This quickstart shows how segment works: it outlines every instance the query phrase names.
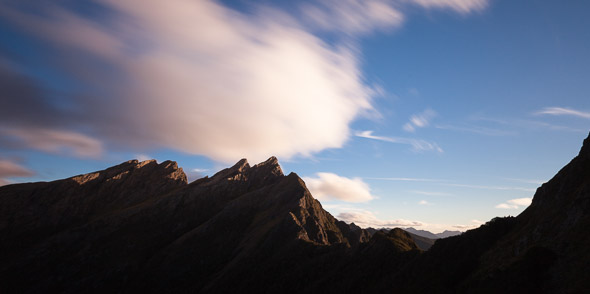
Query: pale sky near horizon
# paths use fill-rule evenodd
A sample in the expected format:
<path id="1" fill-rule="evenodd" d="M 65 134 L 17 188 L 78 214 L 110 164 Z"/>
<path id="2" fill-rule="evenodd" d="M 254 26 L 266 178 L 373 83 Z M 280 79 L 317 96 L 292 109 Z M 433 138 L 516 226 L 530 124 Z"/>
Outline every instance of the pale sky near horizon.
<path id="1" fill-rule="evenodd" d="M 133 158 L 177 161 L 192 179 L 211 174 L 246 157 L 252 165 L 276 155 L 284 171 L 298 173 L 323 206 L 337 218 L 366 227 L 413 227 L 434 232 L 470 229 L 496 216 L 517 215 L 528 206 L 537 187 L 547 181 L 576 155 L 590 130 L 590 25 L 588 1 L 433 0 L 215 1 L 201 0 L 161 1 L 0 1 L 0 184 L 53 180 L 102 169 Z"/>

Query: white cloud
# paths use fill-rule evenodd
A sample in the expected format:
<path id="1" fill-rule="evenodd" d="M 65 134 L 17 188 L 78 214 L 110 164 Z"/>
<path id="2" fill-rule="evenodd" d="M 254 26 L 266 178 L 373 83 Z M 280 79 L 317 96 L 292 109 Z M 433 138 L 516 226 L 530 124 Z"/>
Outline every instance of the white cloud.
<path id="1" fill-rule="evenodd" d="M 430 142 L 423 140 L 407 138 L 393 137 L 375 136 L 371 130 L 367 130 L 365 131 L 361 131 L 355 132 L 355 136 L 370 139 L 387 142 L 394 143 L 411 145 L 413 150 L 418 152 L 425 151 L 434 151 L 440 153 L 444 152 L 436 143 Z"/>
<path id="2" fill-rule="evenodd" d="M 0 159 L 0 186 L 5 185 L 12 182 L 7 178 L 18 177 L 27 177 L 35 175 L 32 171 L 15 162 L 11 161 L 7 159 Z"/>
<path id="3" fill-rule="evenodd" d="M 97 91 L 71 102 L 85 115 L 76 116 L 76 120 L 102 139 L 135 148 L 147 146 L 151 148 L 166 147 L 194 154 L 202 154 L 217 160 L 231 162 L 244 157 L 259 162 L 273 155 L 284 158 L 307 156 L 325 149 L 341 147 L 349 136 L 349 124 L 359 116 L 372 111 L 371 101 L 374 91 L 364 84 L 356 53 L 344 47 L 333 47 L 306 31 L 295 21 L 279 17 L 266 10 L 254 16 L 242 14 L 211 1 L 175 1 L 173 5 L 159 1 L 103 1 L 112 12 L 108 19 L 90 20 L 75 12 L 49 4 L 36 7 L 44 13 L 24 12 L 7 5 L 0 9 L 0 14 L 57 46 L 56 62 L 61 61 L 73 79 Z"/>
<path id="4" fill-rule="evenodd" d="M 495 208 L 504 209 L 518 209 L 524 206 L 525 207 L 530 205 L 532 201 L 532 198 L 518 198 L 516 199 L 511 199 L 504 203 L 501 203 L 495 206 Z"/>
<path id="5" fill-rule="evenodd" d="M 244 157 L 259 162 L 273 155 L 287 159 L 294 156 L 308 156 L 328 148 L 340 148 L 350 137 L 350 122 L 361 116 L 373 113 L 372 100 L 379 90 L 366 85 L 359 64 L 358 47 L 328 44 L 312 33 L 309 22 L 320 28 L 340 31 L 347 34 L 361 34 L 400 27 L 404 21 L 403 6 L 413 3 L 426 8 L 448 8 L 462 14 L 483 9 L 487 2 L 482 0 L 422 0 L 402 1 L 370 0 L 320 1 L 313 6 L 305 6 L 302 10 L 307 20 L 297 20 L 283 12 L 260 5 L 256 13 L 244 14 L 228 8 L 218 2 L 179 0 L 172 4 L 154 0 L 105 0 L 97 4 L 105 7 L 108 17 L 92 16 L 61 6 L 60 2 L 44 2 L 35 6 L 22 6 L 9 3 L 0 7 L 0 17 L 51 45 L 55 51 L 51 57 L 57 67 L 53 68 L 57 75 L 69 79 L 87 91 L 62 98 L 64 107 L 38 118 L 35 125 L 11 125 L 20 130 L 26 128 L 42 136 L 14 135 L 27 143 L 27 147 L 50 152 L 61 152 L 65 149 L 77 156 L 96 157 L 102 152 L 103 146 L 131 147 L 139 152 L 161 147 L 207 156 L 216 160 L 231 162 Z M 423 140 L 391 138 L 391 142 L 411 145 L 415 151 L 431 150 L 443 152 L 438 145 Z M 424 125 L 418 116 L 411 121 L 413 125 Z M 59 117 L 61 125 L 50 124 Z"/>
<path id="6" fill-rule="evenodd" d="M 436 112 L 430 109 L 427 109 L 421 113 L 412 115 L 409 120 L 409 122 L 404 125 L 403 129 L 408 132 L 415 132 L 416 128 L 423 128 L 429 125 L 431 120 L 436 116 Z"/>
<path id="7" fill-rule="evenodd" d="M 309 177 L 303 177 L 304 182 L 314 197 L 315 198 L 321 201 L 337 200 L 349 202 L 366 202 L 376 198 L 371 193 L 369 185 L 364 182 L 359 178 L 350 178 L 342 177 L 332 173 L 317 173 L 315 178 Z"/>
<path id="8" fill-rule="evenodd" d="M 103 151 L 102 143 L 95 139 L 81 133 L 64 130 L 40 128 L 0 128 L 0 135 L 13 141 L 18 141 L 19 145 L 29 148 L 39 150 L 50 153 L 61 154 L 71 154 L 78 157 L 97 157 L 101 155 Z"/>
<path id="9" fill-rule="evenodd" d="M 353 222 L 357 225 L 363 228 L 373 227 L 374 228 L 379 228 L 386 227 L 384 228 L 405 227 L 419 227 L 424 225 L 423 222 L 400 219 L 390 220 L 382 220 L 377 218 L 372 212 L 364 210 L 355 210 L 353 211 L 341 212 L 335 217 L 338 219 L 343 221 L 347 223 L 351 223 Z"/>
<path id="10" fill-rule="evenodd" d="M 587 119 L 590 119 L 590 112 L 581 111 L 569 108 L 559 107 L 547 107 L 545 108 L 535 113 L 535 114 L 540 115 L 545 115 L 543 114 L 552 115 L 563 115 L 574 116 Z"/>
<path id="11" fill-rule="evenodd" d="M 462 14 L 466 14 L 480 11 L 484 10 L 488 5 L 488 0 L 405 0 L 421 6 L 425 8 L 429 8 L 450 9 Z"/>
<path id="12" fill-rule="evenodd" d="M 425 200 L 421 200 L 417 203 L 420 205 L 433 205 L 433 203 L 431 203 Z"/>

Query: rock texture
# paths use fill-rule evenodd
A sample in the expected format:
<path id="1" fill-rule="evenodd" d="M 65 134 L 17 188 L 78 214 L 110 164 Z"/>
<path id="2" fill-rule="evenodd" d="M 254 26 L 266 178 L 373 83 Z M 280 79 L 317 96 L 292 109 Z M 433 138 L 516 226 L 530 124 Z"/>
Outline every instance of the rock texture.
<path id="1" fill-rule="evenodd" d="M 495 218 L 478 229 L 435 241 L 400 230 L 367 230 L 336 220 L 312 196 L 301 179 L 295 174 L 284 175 L 275 157 L 253 166 L 244 159 L 212 176 L 187 183 L 185 174 L 174 162 L 130 161 L 102 171 L 46 183 L 19 184 L 0 187 L 0 293 L 161 292 L 220 293 L 236 292 L 253 293 L 528 293 L 585 293 L 590 289 L 590 238 L 586 230 L 590 224 L 590 138 L 585 141 L 579 154 L 550 181 L 538 189 L 531 206 L 517 217 Z"/>

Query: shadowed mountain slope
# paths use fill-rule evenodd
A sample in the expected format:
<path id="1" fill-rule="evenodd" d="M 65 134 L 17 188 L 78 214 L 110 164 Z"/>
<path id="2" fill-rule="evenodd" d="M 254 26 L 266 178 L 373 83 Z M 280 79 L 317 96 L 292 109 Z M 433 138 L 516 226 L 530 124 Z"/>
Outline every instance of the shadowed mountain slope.
<path id="1" fill-rule="evenodd" d="M 530 207 L 517 217 L 496 218 L 478 228 L 459 235 L 437 240 L 428 251 L 422 251 L 432 240 L 411 234 L 401 229 L 370 231 L 336 220 L 312 196 L 301 179 L 295 174 L 284 175 L 275 157 L 251 167 L 245 159 L 211 177 L 203 178 L 188 184 L 184 172 L 174 162 L 130 161 L 105 170 L 53 182 L 18 184 L 0 187 L 0 292 L 4 293 L 161 292 L 219 293 L 236 292 L 277 293 L 523 293 L 584 293 L 590 289 L 590 239 L 587 229 L 590 223 L 590 138 L 585 140 L 580 153 L 551 180 L 538 189 Z"/>

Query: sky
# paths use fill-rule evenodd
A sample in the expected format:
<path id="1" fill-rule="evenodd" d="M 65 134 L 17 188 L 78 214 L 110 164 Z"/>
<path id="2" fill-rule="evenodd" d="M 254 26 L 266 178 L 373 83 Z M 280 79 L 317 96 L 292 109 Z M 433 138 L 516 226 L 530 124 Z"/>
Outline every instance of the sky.
<path id="1" fill-rule="evenodd" d="M 23 1 L 1 0 L 0 11 L 0 184 L 55 180 L 103 169 L 131 159 L 176 160 L 191 180 L 206 177 L 246 157 L 252 165 L 276 155 L 284 172 L 300 175 L 316 199 L 336 218 L 365 227 L 412 227 L 436 232 L 472 229 L 497 216 L 519 215 L 530 203 L 536 189 L 554 175 L 577 154 L 590 129 L 590 35 L 589 2 L 584 0 L 553 1 L 545 0 L 325 0 L 321 1 L 185 0 Z"/>

